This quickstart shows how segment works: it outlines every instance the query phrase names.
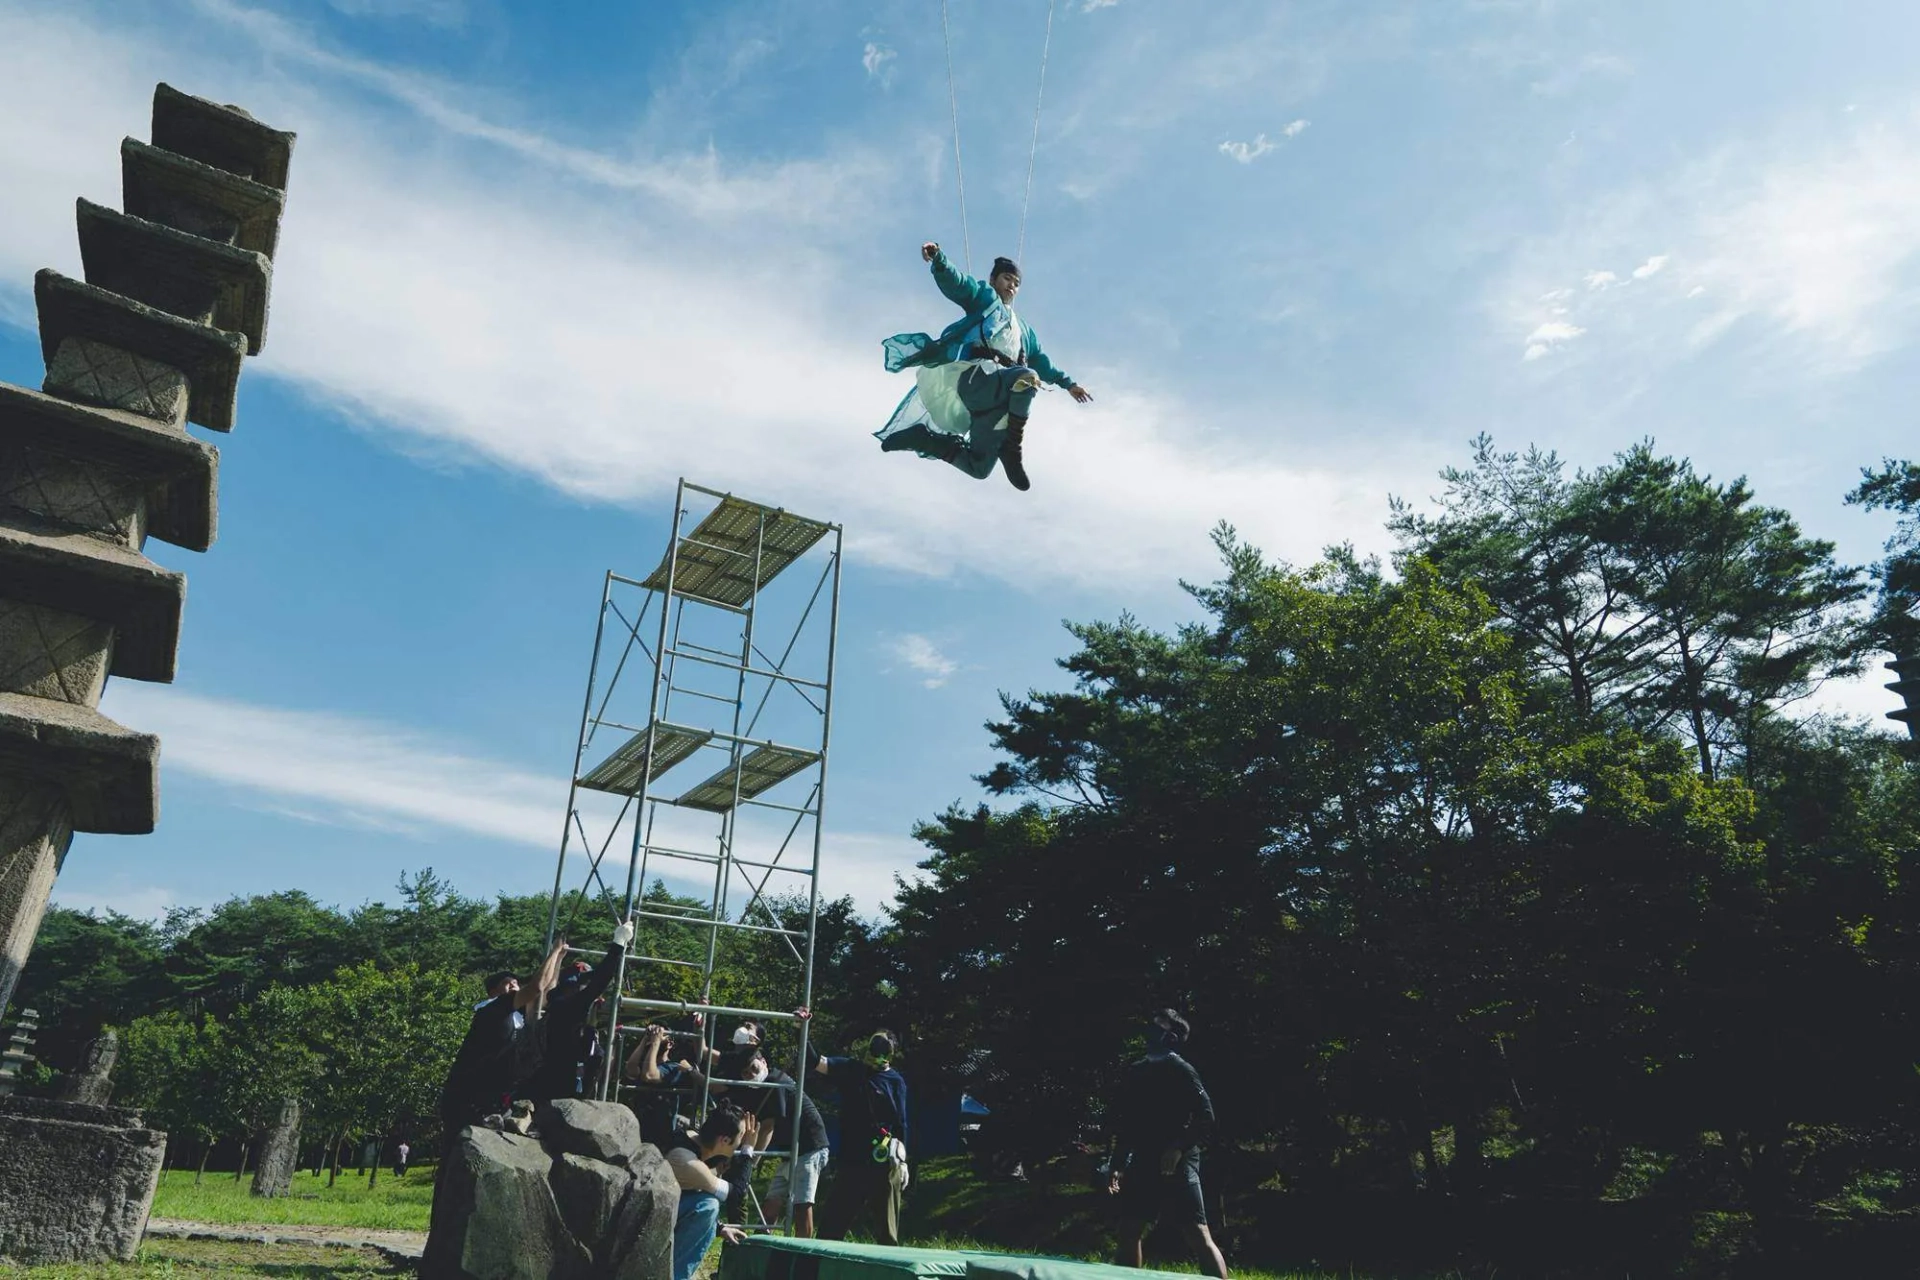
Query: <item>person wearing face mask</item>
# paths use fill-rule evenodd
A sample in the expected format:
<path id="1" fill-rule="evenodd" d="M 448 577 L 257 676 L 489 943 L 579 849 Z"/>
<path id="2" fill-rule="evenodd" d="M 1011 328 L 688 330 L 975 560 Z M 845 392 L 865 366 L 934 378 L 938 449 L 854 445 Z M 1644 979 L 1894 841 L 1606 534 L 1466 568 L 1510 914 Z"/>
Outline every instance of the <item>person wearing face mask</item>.
<path id="1" fill-rule="evenodd" d="M 1190 1025 L 1172 1008 L 1153 1012 L 1146 1027 L 1146 1055 L 1128 1066 L 1112 1108 L 1113 1144 L 1108 1192 L 1119 1197 L 1122 1221 L 1118 1264 L 1141 1268 L 1145 1233 L 1157 1218 L 1177 1221 L 1204 1269 L 1223 1280 L 1228 1276 L 1223 1256 L 1209 1231 L 1200 1176 L 1201 1145 L 1215 1122 L 1212 1103 L 1195 1069 L 1176 1050 L 1189 1039 Z"/>
<path id="2" fill-rule="evenodd" d="M 743 1053 L 736 1078 L 763 1084 L 767 1087 L 714 1086 L 729 1092 L 729 1099 L 773 1127 L 769 1149 L 785 1152 L 762 1206 L 769 1221 L 779 1220 L 790 1198 L 794 1209 L 793 1236 L 810 1239 L 815 1234 L 814 1211 L 820 1183 L 831 1157 L 825 1122 L 812 1095 L 802 1098 L 797 1127 L 794 1121 L 794 1078 L 779 1068 L 770 1066 L 764 1051 L 756 1044 L 738 1052 Z"/>
<path id="3" fill-rule="evenodd" d="M 1009 258 L 997 257 L 984 283 L 955 267 L 936 243 L 928 242 L 920 248 L 941 293 L 966 313 L 936 337 L 921 333 L 895 335 L 883 342 L 887 372 L 915 368 L 916 383 L 878 434 L 884 452 L 911 450 L 923 457 L 947 462 L 976 479 L 986 479 L 999 464 L 1016 490 L 1031 488 L 1023 463 L 1024 432 L 1033 402 L 1042 383 L 1064 388 L 1079 403 L 1091 402 L 1091 393 L 1055 366 L 1041 348 L 1037 334 L 1014 313 L 1013 304 L 1022 282 L 1019 266 Z"/>
<path id="4" fill-rule="evenodd" d="M 875 1242 L 891 1245 L 900 1244 L 899 1225 L 904 1193 L 909 1182 L 907 1082 L 893 1066 L 899 1055 L 899 1040 L 884 1027 L 855 1042 L 853 1054 L 841 1057 L 822 1056 L 809 1044 L 809 1070 L 825 1077 L 836 1089 L 841 1137 L 841 1156 L 831 1196 L 820 1214 L 819 1237 L 831 1240 L 844 1239 L 849 1230 L 867 1219 Z M 795 1012 L 804 1020 L 809 1011 L 802 1009 Z"/>

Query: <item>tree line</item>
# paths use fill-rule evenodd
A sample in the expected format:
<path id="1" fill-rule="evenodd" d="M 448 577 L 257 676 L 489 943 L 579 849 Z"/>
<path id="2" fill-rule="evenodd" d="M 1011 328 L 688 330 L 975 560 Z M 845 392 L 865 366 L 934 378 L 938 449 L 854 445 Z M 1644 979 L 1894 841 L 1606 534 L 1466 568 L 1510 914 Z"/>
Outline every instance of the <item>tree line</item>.
<path id="1" fill-rule="evenodd" d="M 1920 1212 L 1920 763 L 1893 726 L 1807 712 L 1820 687 L 1902 653 L 1920 663 L 1920 466 L 1883 461 L 1844 500 L 1897 517 L 1884 560 L 1848 566 L 1785 511 L 1642 443 L 1585 473 L 1542 451 L 1501 452 L 1483 437 L 1431 504 L 1393 503 L 1390 565 L 1335 547 L 1312 565 L 1277 564 L 1222 526 L 1218 580 L 1188 586 L 1201 620 L 1161 631 L 1130 617 L 1070 624 L 1065 687 L 1008 697 L 988 730 L 999 761 L 978 778 L 997 803 L 950 808 L 917 828 L 929 854 L 884 919 L 864 922 L 838 903 L 824 920 L 817 1002 L 827 1037 L 883 1020 L 907 1036 L 903 1067 L 923 1093 L 973 1092 L 1034 1168 L 1089 1134 L 1149 1006 L 1180 1007 L 1199 1028 L 1191 1049 L 1227 1121 L 1212 1158 L 1223 1182 L 1245 1196 L 1666 1206 L 1689 1222 L 1721 1222 L 1735 1252 L 1782 1259 L 1802 1236 Z M 53 913 L 22 987 L 22 998 L 131 1026 L 142 1018 L 241 1025 L 272 991 L 304 990 L 319 1010 L 350 1009 L 357 987 L 526 964 L 545 928 L 545 896 L 471 903 L 429 878 L 408 884 L 402 906 L 330 914 L 296 893 L 241 901 L 156 925 Z M 783 1008 L 768 959 L 742 949 L 728 965 L 729 1002 Z"/>

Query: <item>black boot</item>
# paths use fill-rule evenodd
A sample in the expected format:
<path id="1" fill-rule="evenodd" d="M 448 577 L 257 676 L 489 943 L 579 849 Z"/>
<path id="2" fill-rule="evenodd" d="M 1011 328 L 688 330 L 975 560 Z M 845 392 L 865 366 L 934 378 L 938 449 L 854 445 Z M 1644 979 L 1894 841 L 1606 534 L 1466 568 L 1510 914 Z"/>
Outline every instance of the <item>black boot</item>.
<path id="1" fill-rule="evenodd" d="M 1007 419 L 1008 429 L 1000 451 L 1000 459 L 1007 479 L 1017 490 L 1024 491 L 1030 489 L 1030 481 L 1024 469 L 1022 453 L 1024 430 L 1027 421 L 1026 417 L 1009 414 Z"/>

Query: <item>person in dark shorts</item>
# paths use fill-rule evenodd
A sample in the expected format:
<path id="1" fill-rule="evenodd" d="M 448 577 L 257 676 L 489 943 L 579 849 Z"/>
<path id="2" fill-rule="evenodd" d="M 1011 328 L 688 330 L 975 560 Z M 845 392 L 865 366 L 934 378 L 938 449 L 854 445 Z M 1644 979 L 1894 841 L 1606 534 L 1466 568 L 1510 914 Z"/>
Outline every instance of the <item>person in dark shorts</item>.
<path id="1" fill-rule="evenodd" d="M 1211 1101 L 1195 1069 L 1175 1051 L 1190 1035 L 1190 1025 L 1170 1008 L 1153 1013 L 1147 1029 L 1147 1055 L 1129 1066 L 1113 1105 L 1114 1149 L 1108 1190 L 1119 1199 L 1121 1218 L 1119 1266 L 1143 1267 L 1143 1242 L 1149 1226 L 1156 1220 L 1176 1221 L 1205 1271 L 1224 1280 L 1228 1275 L 1223 1255 L 1209 1232 L 1200 1175 L 1200 1147 L 1216 1120 Z"/>

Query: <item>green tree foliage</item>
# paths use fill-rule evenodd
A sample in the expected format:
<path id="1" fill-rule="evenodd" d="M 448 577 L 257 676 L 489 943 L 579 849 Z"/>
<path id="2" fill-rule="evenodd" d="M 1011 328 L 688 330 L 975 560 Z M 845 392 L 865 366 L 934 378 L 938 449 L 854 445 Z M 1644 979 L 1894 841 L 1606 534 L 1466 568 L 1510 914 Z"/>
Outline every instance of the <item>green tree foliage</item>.
<path id="1" fill-rule="evenodd" d="M 1451 582 L 1475 584 L 1487 593 L 1536 666 L 1560 678 L 1576 711 L 1615 710 L 1647 733 L 1684 733 L 1707 775 L 1742 756 L 1762 719 L 1813 691 L 1827 678 L 1856 673 L 1864 643 L 1854 607 L 1865 593 L 1857 569 L 1834 562 L 1832 543 L 1804 537 L 1788 512 L 1756 504 L 1744 478 L 1725 485 L 1697 475 L 1689 462 L 1657 455 L 1649 443 L 1636 445 L 1596 472 L 1569 477 L 1552 453 L 1501 454 L 1481 436 L 1471 467 L 1443 472 L 1448 487 L 1435 516 L 1396 502 L 1390 526 L 1401 538 L 1406 556 L 1431 560 Z"/>

